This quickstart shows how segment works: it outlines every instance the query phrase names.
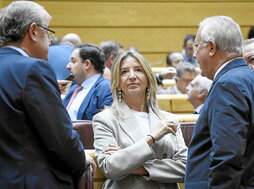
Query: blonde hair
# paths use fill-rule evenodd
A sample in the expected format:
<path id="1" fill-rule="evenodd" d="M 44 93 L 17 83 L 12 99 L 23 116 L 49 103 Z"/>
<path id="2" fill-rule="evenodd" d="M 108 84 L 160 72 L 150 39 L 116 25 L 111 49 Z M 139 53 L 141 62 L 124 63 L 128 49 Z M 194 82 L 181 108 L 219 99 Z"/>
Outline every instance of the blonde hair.
<path id="1" fill-rule="evenodd" d="M 120 117 L 123 116 L 122 107 L 124 102 L 124 98 L 120 103 L 118 100 L 118 90 L 120 82 L 120 78 L 121 76 L 120 71 L 122 62 L 128 57 L 132 57 L 136 59 L 139 62 L 143 69 L 147 77 L 148 81 L 149 90 L 147 90 L 147 95 L 146 102 L 147 107 L 152 109 L 157 115 L 159 114 L 159 110 L 156 97 L 156 91 L 157 85 L 155 77 L 149 64 L 147 60 L 140 53 L 133 51 L 124 51 L 116 57 L 113 63 L 112 69 L 111 72 L 111 87 L 113 98 L 113 102 L 112 107 L 117 113 Z"/>

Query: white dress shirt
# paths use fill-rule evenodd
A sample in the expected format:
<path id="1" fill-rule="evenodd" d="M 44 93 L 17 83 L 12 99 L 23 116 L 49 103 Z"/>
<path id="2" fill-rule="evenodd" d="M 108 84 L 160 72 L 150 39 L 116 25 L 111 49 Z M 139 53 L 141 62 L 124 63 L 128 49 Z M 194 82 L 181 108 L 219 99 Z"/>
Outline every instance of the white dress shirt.
<path id="1" fill-rule="evenodd" d="M 73 101 L 69 108 L 68 112 L 72 121 L 77 120 L 77 118 L 78 112 L 80 107 L 90 90 L 96 82 L 100 76 L 100 74 L 97 74 L 91 77 L 86 80 L 81 84 L 83 88 L 77 95 L 75 99 Z"/>

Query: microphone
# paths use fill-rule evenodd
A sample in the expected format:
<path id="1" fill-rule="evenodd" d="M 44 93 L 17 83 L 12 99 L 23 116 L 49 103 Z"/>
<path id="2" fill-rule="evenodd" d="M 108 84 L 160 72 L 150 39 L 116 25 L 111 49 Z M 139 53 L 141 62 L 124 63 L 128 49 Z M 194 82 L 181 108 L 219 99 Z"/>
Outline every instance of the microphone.
<path id="1" fill-rule="evenodd" d="M 74 78 L 73 74 L 71 72 L 64 80 L 72 81 Z"/>

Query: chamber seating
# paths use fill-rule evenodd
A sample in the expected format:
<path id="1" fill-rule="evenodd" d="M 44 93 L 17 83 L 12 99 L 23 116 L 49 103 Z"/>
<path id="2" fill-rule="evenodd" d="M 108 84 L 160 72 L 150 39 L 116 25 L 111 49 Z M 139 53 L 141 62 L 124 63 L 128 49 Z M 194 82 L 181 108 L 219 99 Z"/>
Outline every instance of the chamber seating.
<path id="1" fill-rule="evenodd" d="M 73 129 L 77 131 L 79 133 L 80 137 L 81 140 L 86 150 L 87 149 L 94 149 L 93 143 L 94 141 L 94 135 L 92 125 L 92 121 L 90 120 L 75 120 L 77 121 L 72 121 L 73 127 Z"/>
<path id="2" fill-rule="evenodd" d="M 187 99 L 187 95 L 183 94 L 179 95 L 160 94 L 158 94 L 156 95 L 158 103 L 158 104 L 161 110 L 167 111 L 173 113 L 179 114 L 179 113 L 183 114 L 184 113 L 191 113 L 195 110 L 194 109 L 192 105 Z"/>
<path id="3" fill-rule="evenodd" d="M 160 87 L 165 87 L 174 86 L 176 84 L 174 79 L 166 79 L 162 80 L 162 86 Z"/>
<path id="4" fill-rule="evenodd" d="M 186 146 L 188 147 L 191 140 L 193 129 L 195 125 L 195 122 L 180 122 L 180 125 L 183 135 Z"/>

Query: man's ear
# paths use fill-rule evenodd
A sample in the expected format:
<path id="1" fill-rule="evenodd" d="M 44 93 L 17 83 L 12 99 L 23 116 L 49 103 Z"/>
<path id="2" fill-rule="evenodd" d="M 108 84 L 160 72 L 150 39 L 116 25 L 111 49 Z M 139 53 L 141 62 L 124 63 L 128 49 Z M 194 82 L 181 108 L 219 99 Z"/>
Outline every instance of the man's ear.
<path id="1" fill-rule="evenodd" d="M 110 58 L 110 65 L 111 63 L 110 67 L 112 67 L 113 62 L 116 56 L 114 55 L 110 55 L 109 60 Z"/>
<path id="2" fill-rule="evenodd" d="M 85 69 L 86 69 L 90 68 L 92 63 L 91 62 L 89 59 L 87 59 L 81 63 L 83 64 L 83 65 Z"/>
<path id="3" fill-rule="evenodd" d="M 28 31 L 29 38 L 33 41 L 37 41 L 37 38 L 38 32 L 36 28 L 37 28 L 37 25 L 34 23 L 33 23 L 29 26 Z"/>
<path id="4" fill-rule="evenodd" d="M 216 52 L 218 47 L 217 46 L 215 42 L 213 41 L 209 41 L 210 45 L 211 45 L 210 49 L 209 56 L 213 56 Z"/>

